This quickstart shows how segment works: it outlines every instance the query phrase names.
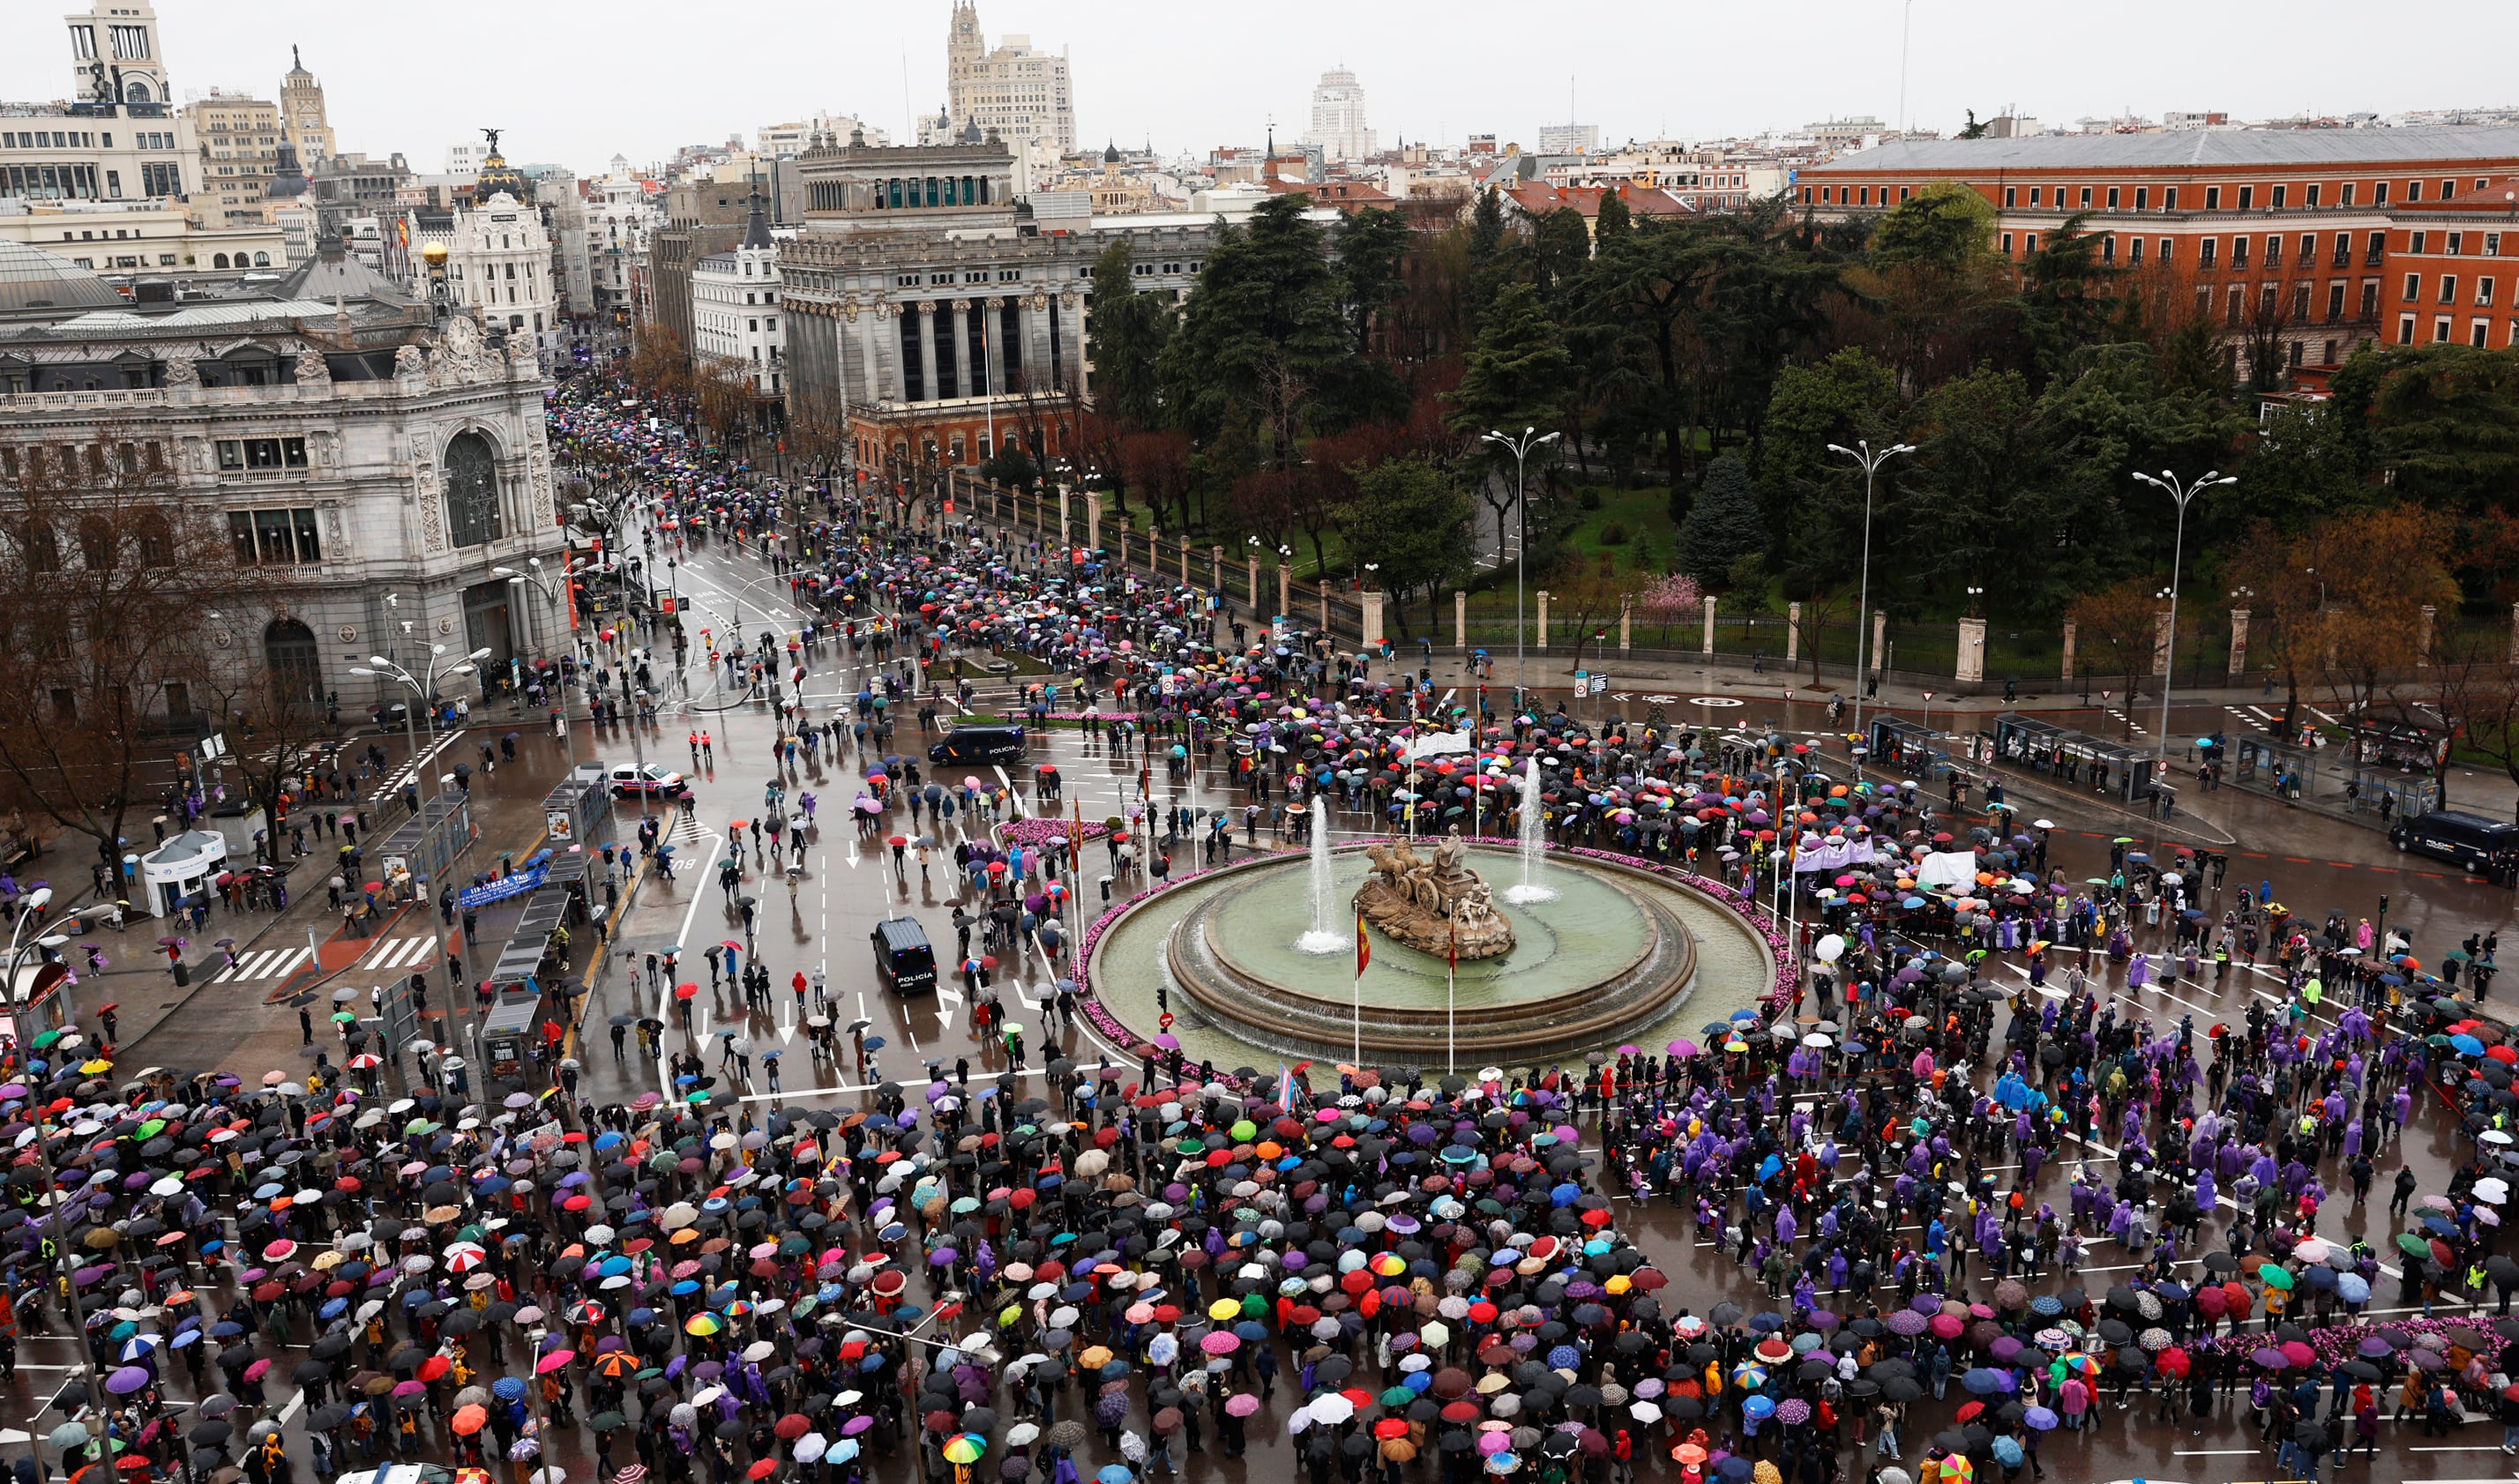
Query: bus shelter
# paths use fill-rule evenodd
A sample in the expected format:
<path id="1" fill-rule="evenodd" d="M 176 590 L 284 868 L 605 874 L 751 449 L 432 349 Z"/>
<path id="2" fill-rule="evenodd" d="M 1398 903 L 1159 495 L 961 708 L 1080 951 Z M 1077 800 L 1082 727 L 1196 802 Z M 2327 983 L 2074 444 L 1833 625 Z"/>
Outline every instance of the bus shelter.
<path id="1" fill-rule="evenodd" d="M 457 790 L 425 801 L 420 811 L 393 832 L 376 851 L 380 875 L 389 883 L 406 876 L 415 884 L 442 881 L 478 833 L 470 814 L 468 795 Z"/>
<path id="2" fill-rule="evenodd" d="M 1939 764 L 1938 734 L 1920 723 L 1900 718 L 1883 716 L 1874 719 L 1870 727 L 1869 764 L 1885 770 L 1904 772 L 1928 779 Z"/>
<path id="3" fill-rule="evenodd" d="M 1999 762 L 2042 773 L 2053 772 L 2063 738 L 2073 735 L 2069 729 L 2040 718 L 2016 713 L 2006 713 L 1998 716 L 1992 738 L 1992 757 L 1986 761 Z"/>

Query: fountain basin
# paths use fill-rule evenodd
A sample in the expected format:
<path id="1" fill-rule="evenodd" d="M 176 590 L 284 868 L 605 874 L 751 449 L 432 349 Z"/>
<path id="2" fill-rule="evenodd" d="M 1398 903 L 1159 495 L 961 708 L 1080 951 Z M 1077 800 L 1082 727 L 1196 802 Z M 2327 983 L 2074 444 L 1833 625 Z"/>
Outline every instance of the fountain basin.
<path id="1" fill-rule="evenodd" d="M 1535 906 L 1500 905 L 1516 929 L 1516 947 L 1495 959 L 1460 962 L 1448 1011 L 1445 961 L 1372 933 L 1372 964 L 1357 987 L 1350 955 L 1307 952 L 1299 942 L 1312 919 L 1310 874 L 1302 855 L 1269 856 L 1210 872 L 1134 905 L 1100 934 L 1089 966 L 1096 992 L 1116 1015 L 1145 1025 L 1168 1003 L 1185 1052 L 1223 1063 L 1260 1063 L 1263 1056 L 1346 1060 L 1356 1054 L 1360 997 L 1362 1056 L 1383 1065 L 1440 1066 L 1452 1040 L 1464 1060 L 1539 1063 L 1644 1040 L 1691 1034 L 1704 1011 L 1686 1009 L 1704 990 L 1718 1017 L 1754 1000 L 1774 971 L 1758 933 L 1729 910 L 1659 872 L 1551 852 L 1548 880 L 1558 898 Z M 1345 902 L 1370 870 L 1358 846 L 1332 855 L 1334 888 Z M 1471 863 L 1490 881 L 1514 875 L 1518 855 L 1507 849 L 1474 847 Z"/>

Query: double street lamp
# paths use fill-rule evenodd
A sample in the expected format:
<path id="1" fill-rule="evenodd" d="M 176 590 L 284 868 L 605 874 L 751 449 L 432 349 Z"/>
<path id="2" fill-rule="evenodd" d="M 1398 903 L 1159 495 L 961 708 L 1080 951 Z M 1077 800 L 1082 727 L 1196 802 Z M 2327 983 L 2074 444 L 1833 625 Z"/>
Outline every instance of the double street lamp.
<path id="1" fill-rule="evenodd" d="M 1831 443 L 1827 450 L 1854 460 L 1865 472 L 1864 529 L 1857 616 L 1857 656 L 1854 704 L 1854 734 L 1862 736 L 1862 710 L 1870 672 L 1867 666 L 1867 640 L 1872 628 L 1868 599 L 1868 584 L 1874 491 L 1878 469 L 1891 458 L 1915 452 L 1913 445 L 1894 444 L 1878 451 L 1871 450 L 1868 441 L 1859 439 L 1854 449 Z"/>
<path id="2" fill-rule="evenodd" d="M 1559 431 L 1540 436 L 1528 425 L 1519 439 L 1492 429 L 1481 440 L 1513 453 L 1517 467 L 1515 498 L 1517 528 L 1516 577 L 1516 644 L 1515 708 L 1518 714 L 1523 708 L 1525 652 L 1524 611 L 1526 559 L 1526 516 L 1525 482 L 1527 457 L 1535 450 L 1557 441 L 1562 435 Z M 1499 527 L 1499 564 L 1503 559 L 1503 533 Z"/>
<path id="3" fill-rule="evenodd" d="M 2206 489 L 2236 484 L 2235 476 L 2220 476 L 2217 470 L 2209 470 L 2194 481 L 2182 483 L 2173 472 L 2165 470 L 2157 477 L 2136 470 L 2132 477 L 2156 488 L 2173 498 L 2178 511 L 2171 585 L 2167 592 L 2170 603 L 2167 635 L 2167 654 L 2163 679 L 2155 788 L 2166 777 L 2171 700 L 2174 688 L 2175 642 L 2184 525 L 2188 503 Z"/>
<path id="4" fill-rule="evenodd" d="M 440 661 L 446 652 L 445 644 L 431 644 L 428 662 L 420 676 L 383 656 L 371 656 L 368 667 L 352 667 L 350 674 L 363 677 L 391 679 L 412 691 L 420 706 L 432 706 L 439 677 L 472 674 L 493 651 L 487 646 L 475 650 L 455 664 L 441 668 Z M 406 732 L 416 780 L 425 776 L 417 743 L 414 707 L 406 706 Z M 432 783 L 424 796 L 433 799 L 437 791 Z"/>

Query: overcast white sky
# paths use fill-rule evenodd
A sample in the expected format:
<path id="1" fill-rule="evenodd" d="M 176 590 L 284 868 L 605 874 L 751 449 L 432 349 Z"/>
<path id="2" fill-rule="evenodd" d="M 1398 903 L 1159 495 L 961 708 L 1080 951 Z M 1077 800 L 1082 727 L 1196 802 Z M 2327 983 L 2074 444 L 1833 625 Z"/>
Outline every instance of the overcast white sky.
<path id="1" fill-rule="evenodd" d="M 1081 139 L 1151 142 L 1167 153 L 1260 140 L 1273 113 L 1281 139 L 1301 137 L 1317 74 L 1344 61 L 1367 89 L 1370 122 L 1382 135 L 1455 144 L 1472 131 L 1531 143 L 1539 124 L 1576 118 L 1601 125 L 1606 139 L 1728 136 L 1865 111 L 1894 123 L 1899 107 L 1900 0 L 1812 0 L 1755 7 L 1692 0 L 1597 0 L 1585 5 L 1283 0 L 1256 10 L 1143 0 L 983 0 L 979 17 L 992 41 L 1010 30 L 1073 57 Z M 637 164 L 821 109 L 862 113 L 900 133 L 912 110 L 941 105 L 950 0 L 757 0 L 726 6 L 644 0 L 525 0 L 414 9 L 313 0 L 157 0 L 166 60 L 178 94 L 218 85 L 275 97 L 293 41 L 322 80 L 343 149 L 406 153 L 416 170 L 442 170 L 446 145 L 499 125 L 510 158 L 597 169 L 617 151 Z M 2101 9 L 1967 0 L 1914 0 L 1908 111 L 1919 126 L 1956 130 L 1968 107 L 1987 116 L 2011 103 L 2048 122 L 2122 110 L 2225 109 L 2237 116 L 2490 106 L 2511 101 L 2506 48 L 2487 43 L 2509 21 L 2506 0 L 2399 0 L 2381 17 L 2342 0 L 2299 0 L 2278 10 L 2177 0 L 2129 0 Z M 12 0 L 0 9 L 0 100 L 53 100 L 71 86 L 62 2 Z M 2373 23 L 2416 45 L 2401 52 L 2372 31 Z"/>

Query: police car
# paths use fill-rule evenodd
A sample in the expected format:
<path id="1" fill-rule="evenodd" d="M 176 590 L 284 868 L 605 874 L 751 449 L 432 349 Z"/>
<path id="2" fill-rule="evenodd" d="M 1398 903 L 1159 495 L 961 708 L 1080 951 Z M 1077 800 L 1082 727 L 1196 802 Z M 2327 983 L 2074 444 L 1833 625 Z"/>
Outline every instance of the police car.
<path id="1" fill-rule="evenodd" d="M 608 769 L 607 780 L 615 798 L 627 798 L 642 794 L 668 798 L 680 798 L 688 792 L 689 786 L 682 773 L 668 770 L 658 764 L 617 764 Z"/>

